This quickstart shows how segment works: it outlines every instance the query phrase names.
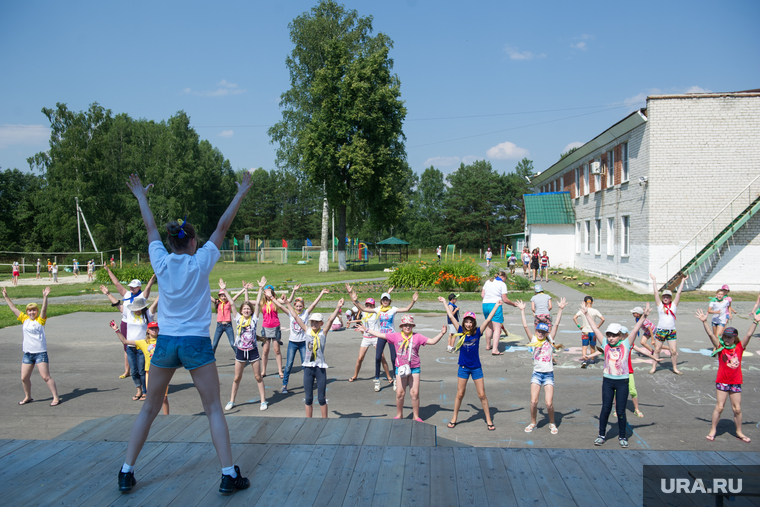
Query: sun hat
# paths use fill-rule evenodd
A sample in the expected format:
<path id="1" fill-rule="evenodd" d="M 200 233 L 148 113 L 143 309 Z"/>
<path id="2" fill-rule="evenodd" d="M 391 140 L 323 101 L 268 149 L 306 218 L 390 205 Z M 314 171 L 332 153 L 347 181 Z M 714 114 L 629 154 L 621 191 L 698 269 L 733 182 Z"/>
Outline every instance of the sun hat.
<path id="1" fill-rule="evenodd" d="M 454 293 L 450 293 L 452 294 L 449 294 L 448 299 L 450 301 L 459 297 L 459 295 Z"/>
<path id="2" fill-rule="evenodd" d="M 138 279 L 134 279 L 127 285 L 130 287 L 140 287 L 142 286 L 142 282 Z"/>
<path id="3" fill-rule="evenodd" d="M 404 315 L 401 320 L 400 326 L 406 325 L 410 325 L 413 327 L 417 326 L 415 325 L 413 316 L 409 315 Z"/>
<path id="4" fill-rule="evenodd" d="M 634 314 L 639 314 L 643 315 L 644 311 L 642 307 L 637 306 L 630 310 L 631 313 Z"/>
<path id="5" fill-rule="evenodd" d="M 381 294 L 381 302 L 384 298 L 385 299 L 391 300 L 392 299 L 389 293 L 385 292 Z"/>
<path id="6" fill-rule="evenodd" d="M 609 335 L 610 334 L 614 335 L 622 333 L 622 326 L 617 323 L 613 323 L 609 325 L 605 331 L 605 334 Z"/>
<path id="7" fill-rule="evenodd" d="M 723 335 L 734 336 L 734 337 L 738 336 L 738 331 L 736 328 L 732 327 L 726 327 L 724 330 Z"/>
<path id="8" fill-rule="evenodd" d="M 474 312 L 469 311 L 465 313 L 463 317 L 463 320 L 467 318 L 471 318 L 476 321 L 477 320 L 476 315 Z"/>
<path id="9" fill-rule="evenodd" d="M 534 288 L 535 292 L 538 293 L 543 292 L 543 289 L 541 285 L 535 285 Z"/>
<path id="10" fill-rule="evenodd" d="M 726 284 L 724 284 L 721 288 L 720 290 L 729 291 L 730 291 L 729 286 Z"/>
<path id="11" fill-rule="evenodd" d="M 376 304 L 374 298 L 370 298 L 372 297 L 365 299 L 365 304 L 370 304 L 374 305 Z"/>
<path id="12" fill-rule="evenodd" d="M 536 326 L 536 330 L 539 331 L 548 332 L 549 330 L 549 326 L 547 323 L 543 322 L 539 322 Z"/>
<path id="13" fill-rule="evenodd" d="M 157 322 L 155 321 L 151 321 L 153 322 L 148 323 L 147 327 L 150 329 L 151 328 L 158 328 L 159 326 Z"/>
<path id="14" fill-rule="evenodd" d="M 128 310 L 134 312 L 138 311 L 147 307 L 148 305 L 147 300 L 142 297 L 135 297 L 133 302 L 126 305 Z"/>
<path id="15" fill-rule="evenodd" d="M 315 313 L 310 315 L 308 320 L 310 321 L 321 322 L 323 321 L 323 317 L 321 313 Z"/>
<path id="16" fill-rule="evenodd" d="M 662 294 L 662 296 L 673 296 L 673 294 L 671 290 L 664 290 Z"/>

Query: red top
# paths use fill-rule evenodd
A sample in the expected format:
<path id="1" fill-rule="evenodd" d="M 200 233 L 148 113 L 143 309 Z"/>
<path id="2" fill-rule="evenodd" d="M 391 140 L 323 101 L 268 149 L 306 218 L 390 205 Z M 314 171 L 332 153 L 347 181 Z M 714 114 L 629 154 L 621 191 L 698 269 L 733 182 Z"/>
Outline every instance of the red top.
<path id="1" fill-rule="evenodd" d="M 629 353 L 628 358 L 628 364 L 629 374 L 633 374 L 634 372 L 632 364 L 632 355 L 633 354 Z"/>
<path id="2" fill-rule="evenodd" d="M 724 349 L 718 354 L 719 363 L 717 375 L 716 379 L 716 383 L 733 384 L 742 384 L 742 375 L 741 364 L 743 352 L 743 348 L 741 343 L 737 341 L 736 347 L 730 350 Z"/>

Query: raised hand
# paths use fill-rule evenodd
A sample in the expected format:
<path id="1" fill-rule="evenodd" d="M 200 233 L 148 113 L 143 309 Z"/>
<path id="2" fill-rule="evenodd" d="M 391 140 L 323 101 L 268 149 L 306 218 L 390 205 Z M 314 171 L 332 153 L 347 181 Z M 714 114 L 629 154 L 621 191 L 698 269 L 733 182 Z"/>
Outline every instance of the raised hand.
<path id="1" fill-rule="evenodd" d="M 336 306 L 336 308 L 341 308 L 344 304 L 345 301 L 344 298 L 341 298 L 338 302 Z"/>
<path id="2" fill-rule="evenodd" d="M 703 322 L 706 322 L 708 316 L 706 315 L 702 309 L 698 309 L 695 313 L 695 317 L 696 317 Z"/>
<path id="3" fill-rule="evenodd" d="M 438 299 L 438 301 L 444 304 L 446 304 L 446 299 L 444 297 L 440 296 L 436 299 Z"/>
<path id="4" fill-rule="evenodd" d="M 650 278 L 656 283 L 656 278 L 654 274 L 650 274 Z"/>
<path id="5" fill-rule="evenodd" d="M 108 288 L 104 285 L 100 285 L 99 289 L 104 295 L 108 295 L 109 293 L 109 292 Z"/>
<path id="6" fill-rule="evenodd" d="M 521 300 L 516 300 L 515 303 L 516 307 L 524 311 L 526 307 L 526 303 Z"/>
<path id="7" fill-rule="evenodd" d="M 6 287 L 2 287 L 2 293 L 3 297 L 7 298 L 7 291 Z"/>
<path id="8" fill-rule="evenodd" d="M 393 293 L 392 292 L 395 288 L 395 286 L 391 286 L 388 290 L 387 293 L 389 294 Z"/>
<path id="9" fill-rule="evenodd" d="M 567 304 L 566 298 L 562 297 L 564 298 L 561 298 L 558 304 L 558 305 L 560 309 L 564 309 L 564 308 Z"/>
<path id="10" fill-rule="evenodd" d="M 267 279 L 266 281 L 266 277 L 262 276 L 261 280 L 260 280 L 257 282 L 259 287 L 262 288 L 266 285 Z"/>
<path id="11" fill-rule="evenodd" d="M 109 324 L 111 328 L 111 329 L 115 331 L 119 329 L 116 324 L 114 320 L 111 320 Z"/>
<path id="12" fill-rule="evenodd" d="M 444 336 L 447 333 L 448 329 L 447 325 L 442 325 L 441 331 Z"/>
<path id="13" fill-rule="evenodd" d="M 128 186 L 132 192 L 138 199 L 142 197 L 146 197 L 148 192 L 154 185 L 149 183 L 147 186 L 143 187 L 139 177 L 137 174 L 131 174 L 127 183 Z"/>
<path id="14" fill-rule="evenodd" d="M 297 283 L 293 288 L 294 292 L 295 290 L 299 290 L 301 288 L 301 284 L 299 283 Z"/>
<path id="15" fill-rule="evenodd" d="M 586 304 L 581 304 L 580 309 L 581 312 L 585 315 L 587 315 L 588 311 L 585 305 Z"/>
<path id="16" fill-rule="evenodd" d="M 329 289 L 325 288 L 323 288 L 321 292 L 322 295 L 327 294 L 329 293 Z"/>
<path id="17" fill-rule="evenodd" d="M 345 286 L 346 290 L 349 295 L 352 293 L 352 286 L 351 288 L 350 284 L 346 283 Z"/>
<path id="18" fill-rule="evenodd" d="M 220 278 L 218 283 L 219 287 L 221 290 L 225 290 L 226 288 L 226 282 L 224 282 L 224 280 Z"/>
<path id="19" fill-rule="evenodd" d="M 51 292 L 51 288 L 50 287 L 46 287 L 43 291 L 43 297 L 47 297 L 50 293 Z"/>
<path id="20" fill-rule="evenodd" d="M 419 295 L 418 297 L 418 292 L 415 292 L 412 297 L 412 301 L 415 302 L 417 302 Z"/>
<path id="21" fill-rule="evenodd" d="M 252 186 L 251 175 L 249 171 L 245 171 L 241 182 L 235 182 L 238 188 L 238 193 L 244 195 L 249 191 Z M 138 181 L 139 183 L 139 178 Z"/>

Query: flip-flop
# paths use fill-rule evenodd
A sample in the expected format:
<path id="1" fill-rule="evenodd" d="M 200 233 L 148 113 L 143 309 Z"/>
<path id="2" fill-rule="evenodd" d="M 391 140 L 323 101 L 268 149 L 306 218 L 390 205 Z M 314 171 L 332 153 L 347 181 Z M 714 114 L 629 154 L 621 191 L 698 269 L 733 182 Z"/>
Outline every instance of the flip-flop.
<path id="1" fill-rule="evenodd" d="M 352 377 L 347 380 L 350 382 L 352 382 L 356 380 L 356 377 Z"/>
<path id="2" fill-rule="evenodd" d="M 60 404 L 60 400 L 58 401 L 54 401 L 50 403 L 51 408 L 52 406 L 56 406 Z"/>
<path id="3" fill-rule="evenodd" d="M 119 379 L 124 379 L 130 376 L 129 374 L 123 374 L 125 375 L 121 375 L 120 374 Z"/>
<path id="4" fill-rule="evenodd" d="M 418 418 L 414 418 L 414 421 L 419 422 L 424 422 L 421 418 L 417 417 Z"/>
<path id="5" fill-rule="evenodd" d="M 503 352 L 493 353 L 493 351 L 491 355 L 496 356 L 504 355 L 504 353 Z"/>
<path id="6" fill-rule="evenodd" d="M 33 401 L 35 401 L 31 398 L 18 402 L 19 405 L 24 405 L 29 403 Z"/>
<path id="7" fill-rule="evenodd" d="M 707 435 L 706 438 L 707 440 L 712 442 L 713 441 L 715 440 L 715 436 L 711 435 Z"/>
<path id="8" fill-rule="evenodd" d="M 142 395 L 136 395 L 132 397 L 132 400 L 135 401 L 139 401 Z"/>
<path id="9" fill-rule="evenodd" d="M 398 416 L 396 416 L 392 419 L 397 420 L 402 418 L 402 417 L 397 415 Z"/>
<path id="10" fill-rule="evenodd" d="M 139 399 L 139 401 L 144 401 L 146 400 L 146 396 L 144 393 Z"/>
<path id="11" fill-rule="evenodd" d="M 447 425 L 448 428 L 453 429 L 454 429 L 457 424 L 457 422 L 455 421 L 453 422 L 449 422 Z"/>
<path id="12" fill-rule="evenodd" d="M 643 419 L 644 415 L 640 410 L 636 410 L 635 413 L 636 416 Z"/>
<path id="13" fill-rule="evenodd" d="M 494 431 L 496 429 L 495 425 L 491 424 L 492 425 L 487 425 L 487 430 L 492 431 Z"/>
<path id="14" fill-rule="evenodd" d="M 550 428 L 551 434 L 556 434 L 558 433 L 558 429 L 556 425 L 554 424 L 550 424 Z"/>
<path id="15" fill-rule="evenodd" d="M 737 436 L 737 438 L 741 440 L 746 443 L 750 443 L 751 441 L 751 439 L 750 438 L 746 436 L 742 437 Z"/>

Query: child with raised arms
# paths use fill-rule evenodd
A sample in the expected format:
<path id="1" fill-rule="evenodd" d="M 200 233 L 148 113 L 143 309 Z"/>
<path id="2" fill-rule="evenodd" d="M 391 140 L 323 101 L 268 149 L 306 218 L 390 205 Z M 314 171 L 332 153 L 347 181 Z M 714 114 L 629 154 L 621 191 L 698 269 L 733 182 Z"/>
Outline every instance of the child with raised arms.
<path id="1" fill-rule="evenodd" d="M 593 319 L 588 319 L 589 324 L 596 335 L 600 337 L 601 344 L 604 349 L 604 363 L 602 393 L 602 406 L 599 419 L 599 433 L 593 444 L 598 446 L 603 445 L 606 439 L 607 427 L 614 399 L 618 421 L 619 445 L 625 449 L 628 445 L 626 430 L 626 414 L 625 410 L 629 393 L 629 365 L 628 358 L 636 336 L 643 324 L 643 318 L 638 321 L 626 339 L 623 334 L 623 327 L 617 323 L 610 324 L 603 335 Z M 584 356 L 584 360 L 600 355 L 601 351 L 595 351 L 589 356 Z M 648 303 L 643 313 L 644 318 L 649 315 L 650 308 Z M 581 311 L 587 315 L 586 306 L 581 306 Z"/>
<path id="2" fill-rule="evenodd" d="M 276 297 L 273 285 L 266 285 L 264 293 L 264 299 L 260 307 L 260 311 L 262 318 L 262 331 L 261 335 L 264 341 L 262 348 L 263 355 L 262 362 L 262 377 L 266 377 L 266 372 L 270 348 L 273 344 L 274 352 L 280 378 L 284 378 L 281 350 L 281 325 L 277 310 L 277 306 L 274 301 Z"/>
<path id="3" fill-rule="evenodd" d="M 582 356 L 587 356 L 594 352 L 597 338 L 595 334 L 588 323 L 588 319 L 595 320 L 597 327 L 601 327 L 605 320 L 601 313 L 593 308 L 594 298 L 588 295 L 584 297 L 583 304 L 587 310 L 586 313 L 579 311 L 574 315 L 573 320 L 576 325 L 582 334 Z M 581 364 L 581 368 L 585 369 L 589 363 L 584 359 Z"/>
<path id="4" fill-rule="evenodd" d="M 643 316 L 643 307 L 634 307 L 631 311 L 636 323 L 643 318 L 644 320 L 641 330 L 641 334 L 640 345 L 648 352 L 648 356 L 652 354 L 654 350 L 654 338 L 655 326 L 651 321 Z M 639 349 L 635 349 L 642 353 Z M 654 355 L 650 357 L 654 359 Z M 652 343 L 650 346 L 650 339 Z"/>
<path id="5" fill-rule="evenodd" d="M 243 289 L 233 296 L 231 302 L 227 297 L 223 290 L 219 290 L 217 299 L 210 295 L 211 303 L 216 310 L 217 316 L 217 324 L 212 344 L 212 348 L 215 354 L 220 340 L 223 333 L 226 333 L 231 349 L 236 353 L 234 342 L 235 338 L 232 321 L 231 308 L 234 304 L 236 300 L 246 289 L 252 288 L 252 284 L 247 287 L 246 281 L 242 281 Z"/>
<path id="6" fill-rule="evenodd" d="M 500 307 L 500 305 L 493 305 L 492 309 L 481 326 L 477 326 L 475 312 L 466 312 L 463 317 L 456 336 L 455 352 L 459 352 L 457 379 L 457 392 L 455 400 L 454 411 L 451 419 L 447 426 L 452 430 L 457 424 L 459 410 L 464 397 L 468 380 L 471 376 L 483 409 L 488 431 L 496 430 L 491 417 L 489 405 L 484 386 L 484 377 L 479 355 L 479 341 Z M 451 317 L 451 310 L 443 297 L 439 297 L 439 302 L 443 303 L 447 313 Z"/>
<path id="7" fill-rule="evenodd" d="M 708 306 L 707 314 L 711 316 L 712 329 L 714 336 L 721 336 L 725 327 L 726 327 L 728 320 L 730 302 L 730 298 L 726 298 L 726 292 L 721 288 L 716 292 L 716 296 L 710 299 Z"/>
<path id="8" fill-rule="evenodd" d="M 369 333 L 368 329 L 375 329 L 377 324 L 377 314 L 372 311 L 368 312 L 360 312 L 360 318 L 351 322 L 364 326 L 365 330 L 362 334 L 362 340 L 359 353 L 356 364 L 354 375 L 347 380 L 352 383 L 357 379 L 364 359 L 368 349 L 371 346 L 376 348 L 378 338 Z M 390 374 L 388 365 L 384 355 L 381 355 L 381 363 L 389 383 L 393 382 Z M 365 307 L 371 310 L 375 309 L 375 299 L 370 297 L 365 300 Z"/>
<path id="9" fill-rule="evenodd" d="M 314 313 L 309 316 L 308 325 L 302 320 L 298 314 L 293 315 L 296 321 L 306 333 L 306 346 L 308 357 L 303 364 L 305 398 L 304 399 L 306 417 L 312 418 L 313 413 L 313 395 L 315 381 L 317 386 L 317 396 L 322 418 L 328 418 L 328 411 L 327 400 L 325 395 L 327 379 L 326 372 L 328 366 L 325 361 L 324 352 L 326 344 L 326 339 L 333 323 L 344 303 L 344 299 L 341 297 L 332 313 L 325 322 L 321 313 Z"/>
<path id="10" fill-rule="evenodd" d="M 702 321 L 706 333 L 717 350 L 712 353 L 712 357 L 717 356 L 719 365 L 715 383 L 717 403 L 712 415 L 711 430 L 705 438 L 710 441 L 714 441 L 719 421 L 727 399 L 730 399 L 733 411 L 736 430 L 736 437 L 746 443 L 750 443 L 751 439 L 742 432 L 741 394 L 743 381 L 741 364 L 743 354 L 760 321 L 760 315 L 755 313 L 752 317 L 752 322 L 745 336 L 740 341 L 737 329 L 733 327 L 725 328 L 722 336 L 717 336 L 710 328 L 707 322 L 707 316 L 702 310 L 698 310 L 695 316 Z"/>
<path id="11" fill-rule="evenodd" d="M 459 325 L 459 315 L 458 317 L 459 308 L 456 304 L 458 296 L 457 294 L 451 293 L 448 297 L 448 305 L 454 318 L 453 319 L 447 316 L 447 322 L 449 334 L 447 351 L 453 353 L 454 351 L 455 339 L 455 335 L 458 331 Z"/>
<path id="12" fill-rule="evenodd" d="M 655 345 L 654 356 L 658 358 L 664 343 L 666 343 L 670 352 L 673 372 L 678 375 L 683 374 L 677 367 L 677 345 L 676 318 L 677 308 L 686 279 L 686 277 L 682 277 L 675 298 L 670 290 L 664 290 L 661 297 L 659 294 L 655 275 L 650 275 L 653 281 L 654 296 L 658 312 L 658 322 L 655 331 Z M 657 362 L 654 362 L 649 374 L 654 374 L 657 367 Z"/>
<path id="13" fill-rule="evenodd" d="M 638 393 L 635 386 L 634 371 L 632 361 L 632 353 L 628 353 L 629 384 L 629 394 L 632 400 L 634 407 L 634 413 L 638 418 L 643 418 L 644 414 L 640 411 Z M 636 344 L 635 335 L 632 343 L 632 349 L 642 355 L 658 362 L 663 360 L 660 358 L 655 358 L 649 350 Z M 625 326 L 621 326 L 622 340 L 627 340 L 629 337 L 629 329 Z M 646 319 L 641 329 L 644 329 L 648 320 Z M 612 411 L 610 416 L 614 417 L 616 416 L 616 412 Z M 641 309 L 641 314 L 643 314 L 643 309 Z M 635 322 L 639 322 L 637 318 Z"/>
<path id="14" fill-rule="evenodd" d="M 35 302 L 27 304 L 24 312 L 19 311 L 7 295 L 7 289 L 3 286 L 2 294 L 8 307 L 22 324 L 22 348 L 23 352 L 21 372 L 22 385 L 26 397 L 17 404 L 24 405 L 33 401 L 31 393 L 31 375 L 36 364 L 43 381 L 49 386 L 53 399 L 49 406 L 57 406 L 60 402 L 55 382 L 49 374 L 49 359 L 47 351 L 45 328 L 48 302 L 48 297 L 51 291 L 50 287 L 46 287 L 43 291 L 43 301 L 41 310 Z"/>
<path id="15" fill-rule="evenodd" d="M 554 340 L 559 326 L 563 310 L 567 303 L 563 297 L 558 304 L 559 309 L 556 319 L 556 323 L 550 331 L 550 326 L 545 322 L 539 322 L 535 327 L 535 334 L 530 331 L 525 315 L 525 303 L 518 300 L 517 305 L 521 312 L 522 324 L 529 342 L 528 347 L 532 348 L 534 368 L 530 383 L 531 389 L 531 398 L 530 411 L 531 423 L 525 428 L 525 432 L 529 433 L 535 430 L 537 426 L 537 412 L 538 400 L 542 386 L 544 389 L 545 403 L 549 418 L 551 434 L 558 434 L 558 429 L 555 423 L 553 403 L 554 380 L 553 359 Z"/>
<path id="16" fill-rule="evenodd" d="M 401 332 L 384 334 L 374 330 L 365 330 L 378 338 L 385 340 L 396 348 L 396 359 L 395 370 L 396 378 L 400 377 L 400 387 L 396 391 L 396 402 L 397 414 L 393 419 L 402 419 L 406 388 L 410 385 L 410 395 L 412 399 L 413 419 L 418 422 L 423 422 L 419 415 L 419 398 L 421 367 L 419 352 L 420 347 L 427 345 L 435 345 L 446 334 L 447 326 L 442 326 L 441 332 L 433 338 L 429 338 L 417 333 L 412 333 L 415 326 L 413 316 L 407 315 L 402 317 L 400 326 Z M 363 332 L 364 328 L 360 325 L 359 330 Z"/>

